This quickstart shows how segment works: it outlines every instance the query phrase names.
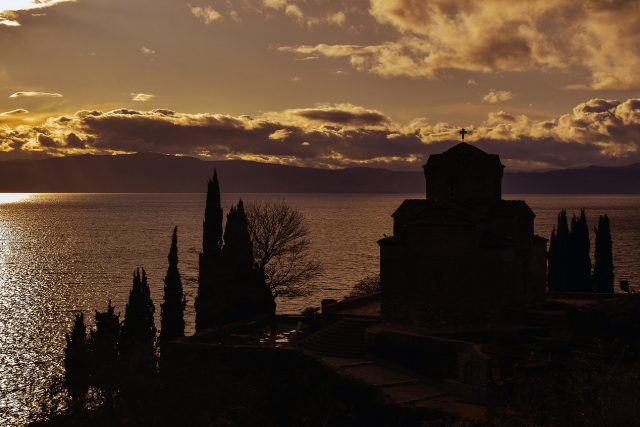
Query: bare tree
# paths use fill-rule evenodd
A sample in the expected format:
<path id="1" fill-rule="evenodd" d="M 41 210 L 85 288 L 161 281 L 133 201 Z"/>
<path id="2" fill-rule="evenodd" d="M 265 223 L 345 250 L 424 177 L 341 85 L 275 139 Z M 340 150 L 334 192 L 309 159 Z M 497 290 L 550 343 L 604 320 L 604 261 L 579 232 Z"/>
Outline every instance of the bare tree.
<path id="1" fill-rule="evenodd" d="M 282 296 L 288 297 L 309 295 L 312 290 L 309 285 L 310 281 L 318 276 L 322 270 L 322 264 L 312 258 L 309 231 L 305 223 L 305 217 L 300 211 L 283 201 L 254 203 L 246 209 L 249 229 L 254 248 L 254 258 L 259 268 L 264 270 L 266 283 L 269 287 L 274 298 Z"/>
<path id="2" fill-rule="evenodd" d="M 367 275 L 358 281 L 354 286 L 351 292 L 346 298 L 353 298 L 373 294 L 380 292 L 380 275 Z"/>

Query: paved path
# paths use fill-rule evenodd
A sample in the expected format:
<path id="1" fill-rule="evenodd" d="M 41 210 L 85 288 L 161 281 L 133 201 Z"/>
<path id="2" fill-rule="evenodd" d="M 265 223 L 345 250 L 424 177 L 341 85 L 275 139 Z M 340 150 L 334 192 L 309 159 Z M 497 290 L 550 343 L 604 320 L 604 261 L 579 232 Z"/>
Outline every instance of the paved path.
<path id="1" fill-rule="evenodd" d="M 453 413 L 457 413 L 468 418 L 479 419 L 485 419 L 485 411 L 484 407 L 459 401 L 453 396 L 444 391 L 438 383 L 429 383 L 423 379 L 419 379 L 408 372 L 402 369 L 365 358 L 347 358 L 324 356 L 315 356 L 324 363 L 334 368 L 340 373 L 357 379 L 378 388 L 390 401 L 396 404 L 438 410 Z"/>
<path id="2" fill-rule="evenodd" d="M 387 397 L 388 401 L 395 404 L 459 414 L 468 418 L 485 419 L 485 407 L 463 402 L 445 391 L 441 383 L 421 378 L 401 367 L 385 362 L 374 360 L 366 354 L 364 339 L 366 329 L 377 322 L 375 318 L 360 316 L 341 316 L 331 324 L 300 341 L 299 346 L 309 354 L 331 367 L 341 374 L 357 379 L 378 389 Z"/>

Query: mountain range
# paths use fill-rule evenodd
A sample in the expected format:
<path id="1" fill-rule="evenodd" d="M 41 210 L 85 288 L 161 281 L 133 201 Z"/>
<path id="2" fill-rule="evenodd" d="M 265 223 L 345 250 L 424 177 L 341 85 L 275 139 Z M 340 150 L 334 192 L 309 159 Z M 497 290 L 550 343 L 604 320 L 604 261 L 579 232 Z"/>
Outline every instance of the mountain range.
<path id="1" fill-rule="evenodd" d="M 141 153 L 128 155 L 84 155 L 36 160 L 10 160 L 0 161 L 0 192 L 205 192 L 207 179 L 217 168 L 223 192 L 282 193 L 424 193 L 425 181 L 421 170 L 407 172 L 363 167 L 332 170 L 253 162 L 240 160 L 208 161 L 187 157 L 180 157 L 151 153 Z M 541 172 L 505 172 L 503 182 L 503 192 L 515 194 L 640 194 L 640 163 L 631 165 L 609 167 L 597 166 Z"/>

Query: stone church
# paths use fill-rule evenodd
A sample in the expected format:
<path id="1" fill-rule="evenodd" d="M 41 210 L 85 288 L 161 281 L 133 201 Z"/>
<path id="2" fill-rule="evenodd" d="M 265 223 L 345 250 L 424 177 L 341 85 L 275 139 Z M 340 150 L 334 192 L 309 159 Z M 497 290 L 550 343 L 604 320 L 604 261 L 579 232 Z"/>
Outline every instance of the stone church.
<path id="1" fill-rule="evenodd" d="M 421 325 L 461 322 L 481 318 L 502 308 L 544 300 L 546 292 L 546 239 L 534 234 L 534 213 L 524 201 L 502 199 L 501 182 L 504 168 L 498 155 L 487 153 L 472 145 L 463 142 L 442 153 L 431 155 L 423 167 L 426 180 L 426 199 L 405 200 L 393 214 L 393 235 L 380 240 L 381 317 L 383 321 Z"/>

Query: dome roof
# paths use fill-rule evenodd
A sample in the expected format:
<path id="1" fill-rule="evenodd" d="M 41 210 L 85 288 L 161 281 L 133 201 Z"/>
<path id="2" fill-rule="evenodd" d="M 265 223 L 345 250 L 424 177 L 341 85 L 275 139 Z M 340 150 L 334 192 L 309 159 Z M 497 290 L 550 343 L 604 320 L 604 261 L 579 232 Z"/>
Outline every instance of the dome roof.
<path id="1" fill-rule="evenodd" d="M 485 164 L 493 164 L 497 166 L 504 167 L 501 163 L 498 155 L 494 154 L 489 154 L 474 145 L 462 142 L 439 154 L 430 155 L 426 166 L 431 163 L 446 161 L 448 162 L 458 158 L 468 161 L 473 159 L 474 162 L 481 162 Z"/>

